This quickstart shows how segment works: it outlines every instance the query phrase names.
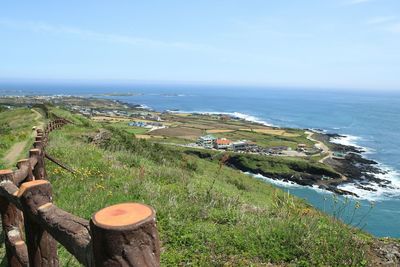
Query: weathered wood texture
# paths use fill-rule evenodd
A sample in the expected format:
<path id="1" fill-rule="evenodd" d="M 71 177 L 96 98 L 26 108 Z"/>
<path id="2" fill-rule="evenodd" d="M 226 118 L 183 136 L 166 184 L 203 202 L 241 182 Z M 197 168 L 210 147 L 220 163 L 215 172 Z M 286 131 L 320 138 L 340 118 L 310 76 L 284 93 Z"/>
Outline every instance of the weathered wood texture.
<path id="1" fill-rule="evenodd" d="M 91 239 L 89 225 L 89 221 L 83 219 L 64 211 L 52 204 L 48 204 L 38 208 L 38 214 L 35 219 L 39 223 L 61 244 L 82 264 L 86 266 L 93 266 L 91 248 Z"/>
<path id="2" fill-rule="evenodd" d="M 0 207 L 1 218 L 4 235 L 4 239 L 6 251 L 6 254 L 9 265 L 13 267 L 28 266 L 28 257 L 26 245 L 22 238 L 22 223 L 23 221 L 22 214 L 13 203 L 18 203 L 15 194 L 18 189 L 9 179 L 12 178 L 12 170 L 2 170 L 0 173 L 0 182 L 1 188 L 5 188 L 5 190 L 1 190 Z M 14 201 L 9 201 L 10 197 Z"/>
<path id="3" fill-rule="evenodd" d="M 20 199 L 24 214 L 26 241 L 28 249 L 29 260 L 30 266 L 35 267 L 44 266 L 55 267 L 59 266 L 57 251 L 57 244 L 53 237 L 33 218 L 38 215 L 38 209 L 39 207 L 48 203 L 52 203 L 52 193 L 50 183 L 44 180 L 37 180 L 35 181 L 27 182 L 22 184 L 18 194 Z"/>

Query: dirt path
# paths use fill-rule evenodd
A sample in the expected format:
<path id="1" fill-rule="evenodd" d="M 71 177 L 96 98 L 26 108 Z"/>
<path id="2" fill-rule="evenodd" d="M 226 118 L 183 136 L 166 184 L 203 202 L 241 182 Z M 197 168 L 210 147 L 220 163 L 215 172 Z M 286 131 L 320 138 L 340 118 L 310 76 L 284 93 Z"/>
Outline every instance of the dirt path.
<path id="1" fill-rule="evenodd" d="M 18 156 L 22 153 L 24 149 L 27 144 L 27 141 L 22 141 L 24 142 L 21 142 L 14 144 L 6 155 L 2 160 L 8 164 L 10 164 L 17 161 Z"/>
<path id="2" fill-rule="evenodd" d="M 304 132 L 307 134 L 307 139 L 309 140 L 318 143 L 315 146 L 321 149 L 322 149 L 323 153 L 328 153 L 328 155 L 318 161 L 321 163 L 322 163 L 327 159 L 332 157 L 333 156 L 333 152 L 329 149 L 329 147 L 322 142 L 312 138 L 312 135 L 315 133 L 308 131 Z"/>
<path id="3" fill-rule="evenodd" d="M 323 152 L 321 153 L 327 153 L 327 156 L 319 160 L 319 163 L 324 163 L 325 160 L 329 158 L 332 158 L 333 154 L 333 153 L 329 148 L 329 147 L 322 142 L 311 137 L 315 133 L 308 131 L 306 131 L 307 137 L 309 140 L 317 143 L 315 146 L 322 149 Z M 341 177 L 336 179 L 322 180 L 318 183 L 321 184 L 325 184 L 325 185 L 338 182 L 345 181 L 347 180 L 347 177 L 341 174 L 340 173 Z"/>
<path id="4" fill-rule="evenodd" d="M 31 109 L 31 112 L 32 110 L 35 114 L 36 112 L 36 116 L 34 120 L 38 123 L 37 124 L 36 127 L 39 128 L 43 128 L 44 124 L 44 123 L 43 119 L 42 121 L 38 121 L 42 118 L 42 114 L 36 110 L 35 109 Z M 35 132 L 32 132 L 32 136 L 35 136 Z"/>
<path id="5" fill-rule="evenodd" d="M 27 140 L 20 142 L 13 145 L 3 158 L 4 162 L 9 165 L 15 163 L 18 159 L 18 158 L 24 150 L 25 147 L 27 146 L 28 140 Z M 34 119 L 37 124 L 36 125 L 37 128 L 43 128 L 44 122 L 45 121 L 38 121 L 42 118 L 42 114 L 41 114 L 37 111 L 33 109 L 30 110 L 35 113 L 36 113 L 36 117 Z M 30 137 L 35 137 L 36 132 L 32 130 Z"/>

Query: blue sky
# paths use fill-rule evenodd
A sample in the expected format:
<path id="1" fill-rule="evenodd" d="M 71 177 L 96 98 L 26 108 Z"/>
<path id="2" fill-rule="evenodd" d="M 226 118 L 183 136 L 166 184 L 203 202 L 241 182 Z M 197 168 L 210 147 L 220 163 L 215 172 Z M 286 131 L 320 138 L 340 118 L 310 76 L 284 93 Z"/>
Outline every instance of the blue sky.
<path id="1" fill-rule="evenodd" d="M 257 0 L 147 1 L 73 1 L 1 1 L 0 16 L 0 80 L 30 79 L 166 81 L 291 86 L 390 89 L 400 89 L 400 0 Z"/>

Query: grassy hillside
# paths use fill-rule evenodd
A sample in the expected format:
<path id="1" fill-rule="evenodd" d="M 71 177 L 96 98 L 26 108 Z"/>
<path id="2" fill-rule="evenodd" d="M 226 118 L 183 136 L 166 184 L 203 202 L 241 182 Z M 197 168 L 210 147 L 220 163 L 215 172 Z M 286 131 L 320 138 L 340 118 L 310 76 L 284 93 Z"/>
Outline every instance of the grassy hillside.
<path id="1" fill-rule="evenodd" d="M 302 266 L 331 265 L 350 265 L 358 266 L 366 264 L 365 255 L 366 241 L 360 238 L 361 234 L 337 221 L 318 212 L 303 202 L 269 185 L 214 162 L 187 155 L 164 146 L 134 139 L 132 134 L 119 129 L 90 122 L 83 118 L 71 117 L 77 124 L 67 126 L 62 129 L 52 133 L 48 149 L 49 153 L 76 169 L 77 173 L 72 175 L 49 163 L 48 167 L 54 190 L 54 201 L 62 208 L 87 219 L 96 211 L 111 204 L 129 201 L 136 201 L 151 205 L 157 210 L 158 228 L 162 243 L 161 261 L 163 266 L 190 265 L 196 266 L 249 265 L 261 266 L 268 264 Z M 69 254 L 61 249 L 62 266 L 73 266 L 77 264 Z M 91 142 L 100 127 L 109 133 L 105 138 L 96 144 Z"/>
<path id="2" fill-rule="evenodd" d="M 272 186 L 227 167 L 216 159 L 212 161 L 186 154 L 183 150 L 136 139 L 133 134 L 116 125 L 95 123 L 84 118 L 59 109 L 52 109 L 55 113 L 73 121 L 75 125 L 69 125 L 51 133 L 49 145 L 47 149 L 48 153 L 74 168 L 78 172 L 71 174 L 47 161 L 47 167 L 54 191 L 54 199 L 57 205 L 70 212 L 88 219 L 99 209 L 116 203 L 132 201 L 149 204 L 156 209 L 162 249 L 161 262 L 163 266 L 264 266 L 270 264 L 281 266 L 362 266 L 367 264 L 367 250 L 371 237 L 317 211 L 302 201 Z M 60 247 L 60 266 L 79 266 L 72 256 Z M 4 255 L 4 251 L 0 249 L 0 257 Z M 4 259 L 1 266 L 5 266 Z"/>

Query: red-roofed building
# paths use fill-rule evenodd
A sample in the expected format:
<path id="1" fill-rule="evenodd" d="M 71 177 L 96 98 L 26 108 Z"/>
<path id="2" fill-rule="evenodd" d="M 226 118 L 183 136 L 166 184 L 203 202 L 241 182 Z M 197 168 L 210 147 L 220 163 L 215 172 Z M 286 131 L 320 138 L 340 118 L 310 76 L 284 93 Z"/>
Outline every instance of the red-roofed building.
<path id="1" fill-rule="evenodd" d="M 220 138 L 216 139 L 216 140 L 214 144 L 214 148 L 219 149 L 226 149 L 231 147 L 232 142 L 229 140 L 225 138 Z"/>

